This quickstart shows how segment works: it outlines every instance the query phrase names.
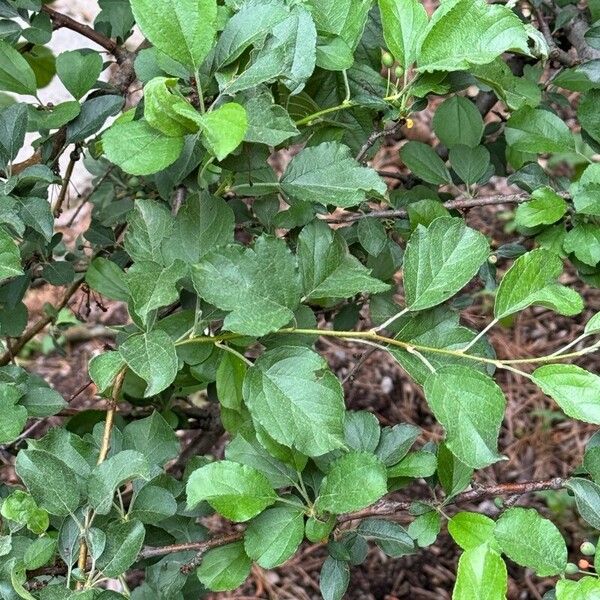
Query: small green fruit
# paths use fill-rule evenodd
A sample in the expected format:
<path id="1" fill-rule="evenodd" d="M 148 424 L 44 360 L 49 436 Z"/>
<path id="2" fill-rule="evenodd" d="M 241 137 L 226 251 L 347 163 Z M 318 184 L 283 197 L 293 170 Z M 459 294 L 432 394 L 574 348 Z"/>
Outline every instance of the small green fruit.
<path id="1" fill-rule="evenodd" d="M 394 63 L 394 59 L 392 55 L 388 52 L 387 51 L 382 53 L 382 63 L 384 67 L 390 68 Z"/>
<path id="2" fill-rule="evenodd" d="M 579 571 L 579 567 L 574 563 L 569 562 L 566 566 L 565 571 L 566 574 L 571 575 L 577 574 Z"/>
<path id="3" fill-rule="evenodd" d="M 327 521 L 323 521 L 315 517 L 309 517 L 305 525 L 305 535 L 308 540 L 314 543 L 322 542 L 328 538 L 335 525 L 335 518 L 332 514 Z"/>
<path id="4" fill-rule="evenodd" d="M 588 556 L 594 556 L 596 552 L 596 548 L 594 544 L 588 541 L 582 543 L 580 547 L 580 551 L 583 555 Z"/>

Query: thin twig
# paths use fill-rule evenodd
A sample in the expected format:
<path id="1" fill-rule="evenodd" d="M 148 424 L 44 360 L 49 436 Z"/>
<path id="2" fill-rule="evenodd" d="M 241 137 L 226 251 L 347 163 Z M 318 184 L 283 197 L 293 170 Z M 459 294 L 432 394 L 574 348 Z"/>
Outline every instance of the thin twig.
<path id="1" fill-rule="evenodd" d="M 510 483 L 479 487 L 459 494 L 450 500 L 446 505 L 455 505 L 475 502 L 486 499 L 503 496 L 514 497 L 547 490 L 559 490 L 565 487 L 566 480 L 561 478 L 547 480 L 528 481 L 519 483 Z M 209 550 L 242 540 L 245 532 L 240 531 L 214 537 L 208 540 L 156 547 L 147 547 L 140 552 L 138 559 L 143 560 L 186 551 L 196 551 L 196 556 L 181 567 L 182 573 L 189 573 L 200 564 L 205 553 Z M 370 507 L 351 513 L 340 515 L 337 519 L 337 524 L 369 517 L 376 517 L 393 516 L 400 512 L 408 511 L 414 502 L 430 502 L 429 498 L 423 499 L 416 498 L 409 500 L 396 501 L 388 500 L 382 500 Z M 30 576 L 39 576 L 49 574 L 62 574 L 66 571 L 66 567 L 54 566 L 31 572 Z"/>
<path id="2" fill-rule="evenodd" d="M 67 166 L 60 191 L 53 210 L 53 214 L 54 218 L 58 218 L 62 213 L 64 201 L 65 201 L 73 172 L 76 163 L 80 158 L 80 147 L 77 143 L 71 154 L 69 162 Z"/>
<path id="3" fill-rule="evenodd" d="M 55 315 L 67 305 L 72 296 L 76 293 L 83 281 L 83 278 L 79 278 L 69 286 L 60 302 L 54 308 L 53 314 L 47 314 L 31 326 L 18 338 L 14 342 L 9 349 L 0 356 L 0 366 L 4 366 L 10 363 L 14 356 L 17 356 L 26 344 L 38 334 L 48 325 L 54 321 Z"/>
<path id="4" fill-rule="evenodd" d="M 539 28 L 543 35 L 550 50 L 549 56 L 564 65 L 570 67 L 577 65 L 579 61 L 575 59 L 567 52 L 558 47 L 553 37 L 549 26 L 540 7 L 531 2 L 531 6 L 538 23 Z"/>
<path id="5" fill-rule="evenodd" d="M 561 477 L 548 480 L 530 481 L 519 483 L 509 483 L 475 488 L 457 495 L 449 501 L 446 505 L 454 505 L 477 502 L 486 499 L 502 496 L 518 496 L 541 491 L 562 489 L 567 481 Z M 371 506 L 356 512 L 343 515 L 337 518 L 339 523 L 370 517 L 392 516 L 400 512 L 408 510 L 413 501 L 393 501 L 384 499 Z"/>
<path id="6" fill-rule="evenodd" d="M 114 381 L 112 394 L 108 409 L 106 413 L 106 417 L 101 444 L 97 461 L 97 465 L 102 464 L 108 455 L 116 410 L 126 371 L 126 369 L 122 369 L 117 375 Z M 83 575 L 86 571 L 88 550 L 85 535 L 82 535 L 80 543 L 78 562 L 78 567 Z M 86 535 L 90 522 L 89 511 L 86 517 Z M 81 589 L 83 584 L 79 581 L 76 588 Z"/>
<path id="7" fill-rule="evenodd" d="M 393 135 L 406 123 L 406 119 L 403 118 L 395 122 L 393 126 L 389 128 L 372 132 L 360 149 L 356 157 L 356 162 L 363 162 L 369 151 L 379 139 L 386 136 Z"/>
<path id="8" fill-rule="evenodd" d="M 521 194 L 503 195 L 487 197 L 461 198 L 457 198 L 446 202 L 442 205 L 449 210 L 471 208 L 485 206 L 505 204 L 519 204 L 528 201 L 531 195 L 522 193 Z M 349 213 L 339 216 L 333 216 L 325 220 L 331 223 L 341 223 L 352 222 L 366 218 L 386 218 L 390 219 L 405 218 L 409 215 L 405 209 L 388 209 L 390 210 L 373 211 L 366 213 Z"/>
<path id="9" fill-rule="evenodd" d="M 121 49 L 116 42 L 85 24 L 80 23 L 68 16 L 58 12 L 47 5 L 43 5 L 42 9 L 50 18 L 55 28 L 66 28 L 78 33 L 89 39 L 105 49 L 116 57 L 120 54 Z"/>

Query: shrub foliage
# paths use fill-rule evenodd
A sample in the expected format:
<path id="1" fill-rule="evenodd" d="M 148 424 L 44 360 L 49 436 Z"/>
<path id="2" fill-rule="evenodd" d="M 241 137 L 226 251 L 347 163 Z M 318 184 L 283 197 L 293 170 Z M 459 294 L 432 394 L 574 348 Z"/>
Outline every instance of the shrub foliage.
<path id="1" fill-rule="evenodd" d="M 600 583 L 593 570 L 578 575 L 560 529 L 539 512 L 500 499 L 567 488 L 589 528 L 600 529 L 600 437 L 590 439 L 583 465 L 571 477 L 481 485 L 477 472 L 505 458 L 498 443 L 507 401 L 495 375 L 506 369 L 552 398 L 562 417 L 600 425 L 600 377 L 574 363 L 599 349 L 599 315 L 588 320 L 583 334 L 545 357 L 498 354 L 485 335 L 494 326 L 510 327 L 520 312 L 537 305 L 571 318 L 585 310 L 578 282 L 600 286 L 600 170 L 593 157 L 600 149 L 599 1 L 590 0 L 585 10 L 568 1 L 487 3 L 483 0 L 446 0 L 430 15 L 419 0 L 103 0 L 93 26 L 89 27 L 39 0 L 1 0 L 0 10 L 0 169 L 0 335 L 0 440 L 3 458 L 16 474 L 0 487 L 0 598 L 12 599 L 193 599 L 208 591 L 234 590 L 244 582 L 254 564 L 270 570 L 292 558 L 303 542 L 328 545 L 319 583 L 325 600 L 342 598 L 353 566 L 363 562 L 370 544 L 395 558 L 429 547 L 445 527 L 461 550 L 453 598 L 505 598 L 508 561 L 558 582 L 548 599 L 598 598 Z M 130 317 L 115 329 L 115 344 L 89 362 L 89 376 L 97 391 L 97 405 L 73 416 L 62 397 L 43 379 L 19 366 L 34 337 L 48 326 L 56 342 L 75 320 L 67 304 L 80 287 L 99 299 L 123 303 Z M 371 412 L 346 410 L 342 384 L 320 353 L 321 339 L 389 354 L 423 390 L 425 403 L 445 433 L 440 443 L 424 443 L 419 428 L 403 422 L 382 427 Z M 416 121 L 430 123 L 436 142 L 407 141 L 398 157 L 407 170 L 387 177 L 368 164 L 385 138 L 408 132 Z M 501 246 L 465 222 L 468 207 L 503 204 L 513 242 Z M 28 319 L 25 294 L 40 281 L 64 289 L 62 298 L 35 320 Z M 83 159 L 94 184 L 67 225 L 70 178 L 75 164 Z M 82 48 L 53 55 L 52 36 L 61 27 L 78 33 Z M 461 312 L 476 300 L 490 316 L 479 333 L 461 323 Z M 55 106 L 44 101 L 45 87 L 56 76 L 72 98 Z M 92 219 L 74 242 L 62 237 L 84 206 Z M 492 516 L 463 509 L 496 497 L 499 509 Z M 222 533 L 211 533 L 200 519 L 215 512 L 223 517 Z M 34 436 L 49 416 L 61 414 L 61 426 Z M 490 195 L 490 182 L 514 190 L 510 195 Z M 138 29 L 145 40 L 136 46 L 131 35 Z M 396 523 L 398 515 L 412 519 L 408 528 Z M 214 442 L 227 432 L 224 452 Z M 430 104 L 431 122 L 421 118 Z"/>

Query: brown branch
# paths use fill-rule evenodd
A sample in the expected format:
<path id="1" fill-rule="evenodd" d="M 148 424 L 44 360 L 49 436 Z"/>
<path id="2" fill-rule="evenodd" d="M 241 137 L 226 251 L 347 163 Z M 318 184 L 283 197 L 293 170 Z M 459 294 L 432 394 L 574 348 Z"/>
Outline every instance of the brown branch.
<path id="1" fill-rule="evenodd" d="M 449 210 L 471 208 L 485 206 L 505 204 L 520 204 L 530 199 L 530 194 L 520 193 L 522 194 L 503 195 L 487 197 L 457 198 L 446 202 L 442 205 Z M 341 216 L 334 216 L 326 219 L 327 222 L 334 223 L 345 223 L 352 222 L 366 218 L 387 218 L 392 219 L 401 218 L 405 218 L 409 215 L 405 209 L 389 209 L 391 210 L 372 211 L 368 213 L 347 213 Z"/>
<path id="2" fill-rule="evenodd" d="M 65 201 L 73 172 L 76 163 L 80 157 L 80 148 L 79 144 L 76 144 L 74 149 L 71 154 L 69 162 L 67 166 L 60 191 L 53 209 L 53 214 L 54 218 L 58 218 L 62 213 L 64 201 Z"/>
<path id="3" fill-rule="evenodd" d="M 550 50 L 549 58 L 556 60 L 562 64 L 569 67 L 576 66 L 579 62 L 579 60 L 575 59 L 567 52 L 558 47 L 553 37 L 549 26 L 545 19 L 542 9 L 534 4 L 532 1 L 531 7 L 536 18 L 539 28 L 543 35 Z"/>
<path id="4" fill-rule="evenodd" d="M 111 39 L 87 25 L 79 22 L 66 15 L 58 12 L 47 5 L 43 5 L 42 9 L 50 18 L 55 29 L 64 27 L 80 34 L 102 47 L 115 56 L 119 60 L 122 50 L 115 41 Z"/>
<path id="5" fill-rule="evenodd" d="M 139 558 L 144 559 L 162 556 L 169 554 L 186 551 L 194 550 L 198 554 L 190 561 L 181 567 L 182 573 L 189 573 L 200 564 L 202 557 L 208 550 L 241 540 L 244 532 L 240 531 L 216 537 L 203 541 L 186 543 L 154 548 L 147 548 L 141 551 Z"/>
<path id="6" fill-rule="evenodd" d="M 483 487 L 478 487 L 459 494 L 450 500 L 449 505 L 455 505 L 475 502 L 500 496 L 518 496 L 541 491 L 563 489 L 567 480 L 560 478 L 554 478 L 548 480 L 530 481 L 515 483 L 500 484 Z M 373 505 L 360 511 L 339 516 L 338 522 L 345 522 L 368 517 L 392 516 L 402 511 L 406 511 L 414 501 L 393 501 L 384 499 Z"/>
<path id="7" fill-rule="evenodd" d="M 363 162 L 369 151 L 379 139 L 386 136 L 393 135 L 406 123 L 406 119 L 402 118 L 396 122 L 390 128 L 372 132 L 360 149 L 356 157 L 356 162 Z"/>
<path id="8" fill-rule="evenodd" d="M 553 479 L 502 484 L 476 488 L 459 494 L 450 501 L 447 505 L 453 505 L 476 502 L 482 500 L 502 496 L 518 496 L 548 490 L 558 490 L 564 488 L 567 480 L 560 478 Z M 182 573 L 189 573 L 200 564 L 205 553 L 209 550 L 242 540 L 244 531 L 239 531 L 218 536 L 207 540 L 157 547 L 147 547 L 140 552 L 138 559 L 143 560 L 186 551 L 196 551 L 196 556 L 181 567 Z M 412 503 L 420 500 L 416 498 L 409 501 L 399 501 L 383 500 L 370 507 L 351 513 L 339 516 L 337 520 L 338 524 L 368 517 L 375 517 L 392 516 L 400 512 L 408 511 Z M 30 577 L 52 574 L 57 575 L 66 573 L 66 567 L 52 566 L 30 572 Z"/>
<path id="9" fill-rule="evenodd" d="M 106 413 L 106 417 L 101 444 L 97 461 L 97 465 L 101 464 L 106 460 L 110 447 L 110 443 L 118 401 L 126 373 L 126 369 L 122 369 L 117 375 L 114 381 L 111 399 L 108 409 Z M 89 529 L 91 521 L 89 508 L 85 520 L 85 535 L 82 535 L 80 543 L 78 562 L 78 567 L 84 575 L 87 565 L 88 551 L 86 539 L 87 531 Z M 77 589 L 83 589 L 83 582 L 77 582 Z"/>
<path id="10" fill-rule="evenodd" d="M 38 334 L 48 325 L 54 321 L 56 315 L 46 315 L 32 325 L 11 345 L 9 349 L 0 356 L 0 366 L 4 366 L 10 363 L 15 356 L 18 355 L 25 345 Z M 64 308 L 83 282 L 83 278 L 79 278 L 68 287 L 63 297 L 58 304 L 54 307 L 54 311 L 57 313 Z"/>

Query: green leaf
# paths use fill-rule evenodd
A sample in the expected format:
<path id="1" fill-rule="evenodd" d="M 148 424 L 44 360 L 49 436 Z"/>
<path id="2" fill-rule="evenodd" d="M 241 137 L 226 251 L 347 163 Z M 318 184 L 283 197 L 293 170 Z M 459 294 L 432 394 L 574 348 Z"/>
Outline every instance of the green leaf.
<path id="1" fill-rule="evenodd" d="M 503 419 L 506 402 L 502 390 L 491 378 L 479 372 L 464 366 L 449 366 L 431 374 L 424 386 L 427 401 L 436 418 L 444 428 L 447 436 L 446 443 L 449 449 L 464 463 L 473 468 L 482 468 L 500 460 L 502 456 L 497 452 L 497 444 L 500 427 Z"/>
<path id="2" fill-rule="evenodd" d="M 20 252 L 18 247 L 12 239 L 4 230 L 0 229 L 0 281 L 23 274 Z"/>
<path id="3" fill-rule="evenodd" d="M 308 348 L 283 346 L 264 353 L 248 371 L 243 386 L 244 399 L 253 419 L 266 429 L 270 436 L 285 446 L 292 447 L 309 456 L 320 456 L 343 445 L 343 429 L 344 409 L 343 392 L 339 381 L 329 369 L 325 360 L 319 355 Z"/>
<path id="4" fill-rule="evenodd" d="M 304 536 L 304 509 L 285 505 L 266 510 L 250 522 L 244 536 L 244 545 L 247 555 L 258 563 L 263 568 L 270 569 L 283 564 L 296 552 Z"/>
<path id="5" fill-rule="evenodd" d="M 420 346 L 456 351 L 460 350 L 473 341 L 476 333 L 459 325 L 458 314 L 452 311 L 446 306 L 441 306 L 434 309 L 422 312 L 416 315 L 410 313 L 399 319 L 389 327 L 398 332 L 395 337 L 399 340 Z M 431 371 L 417 356 L 400 347 L 390 346 L 388 351 L 417 383 L 423 386 Z M 434 369 L 438 370 L 443 367 L 453 365 L 464 365 L 464 358 L 456 354 L 429 353 L 427 357 Z M 494 359 L 495 354 L 493 349 L 485 338 L 480 338 L 469 351 L 471 354 Z M 471 362 L 471 368 L 488 374 L 489 366 L 482 363 Z M 395 304 L 391 314 L 397 311 Z"/>
<path id="6" fill-rule="evenodd" d="M 600 424 L 600 377 L 575 365 L 563 364 L 554 364 L 541 366 L 533 372 L 532 379 L 542 390 L 546 394 L 554 399 L 563 411 L 570 417 L 589 423 Z"/>
<path id="7" fill-rule="evenodd" d="M 594 89 L 586 92 L 581 98 L 577 111 L 577 115 L 580 125 L 590 137 L 597 142 L 600 142 L 600 119 L 598 116 L 597 105 L 600 98 L 600 90 Z"/>
<path id="8" fill-rule="evenodd" d="M 284 241 L 264 235 L 257 239 L 253 249 L 235 245 L 228 246 L 207 254 L 192 270 L 192 279 L 196 290 L 201 297 L 217 307 L 230 312 L 225 319 L 224 328 L 237 333 L 260 336 L 277 330 L 291 321 L 300 299 L 300 284 L 294 258 L 288 249 Z"/>
<path id="9" fill-rule="evenodd" d="M 438 447 L 437 457 L 438 463 L 437 475 L 441 485 L 448 498 L 452 497 L 466 489 L 470 485 L 473 475 L 473 469 L 461 461 L 450 451 L 445 443 L 441 443 Z"/>
<path id="10" fill-rule="evenodd" d="M 130 450 L 125 450 L 114 455 L 95 467 L 88 480 L 87 488 L 89 501 L 91 505 L 98 514 L 108 514 L 112 507 L 115 490 L 127 482 L 138 478 L 147 479 L 150 473 L 148 463 L 143 454 Z"/>
<path id="11" fill-rule="evenodd" d="M 472 279 L 489 255 L 489 245 L 484 235 L 466 226 L 461 218 L 441 217 L 434 220 L 429 227 L 418 226 L 410 239 L 406 249 L 404 261 L 404 282 L 407 307 L 412 311 L 423 310 L 440 304 L 458 292 Z"/>
<path id="12" fill-rule="evenodd" d="M 435 134 L 448 149 L 460 145 L 473 148 L 479 146 L 484 130 L 484 123 L 482 117 L 474 103 L 467 98 L 454 95 L 444 101 L 436 110 L 432 123 Z"/>
<path id="13" fill-rule="evenodd" d="M 98 560 L 96 566 L 106 577 L 115 578 L 126 572 L 135 562 L 144 542 L 145 530 L 141 522 L 137 520 L 130 520 L 121 522 L 114 522 L 109 525 L 106 531 L 106 545 L 104 551 Z"/>
<path id="14" fill-rule="evenodd" d="M 566 252 L 572 253 L 582 262 L 593 267 L 600 261 L 600 227 L 592 223 L 579 223 L 567 233 L 563 243 L 563 247 Z"/>
<path id="15" fill-rule="evenodd" d="M 344 435 L 346 444 L 351 448 L 359 452 L 375 453 L 380 437 L 380 430 L 379 423 L 376 416 L 366 411 L 347 411 L 345 415 L 344 426 Z"/>
<path id="16" fill-rule="evenodd" d="M 250 466 L 264 474 L 266 476 L 273 488 L 278 488 L 287 487 L 297 482 L 298 478 L 296 470 L 270 454 L 261 444 L 254 435 L 245 431 L 243 431 L 235 436 L 228 445 L 225 450 L 225 457 L 229 460 Z"/>
<path id="17" fill-rule="evenodd" d="M 131 0 L 131 6 L 136 22 L 144 35 L 157 49 L 186 67 L 191 71 L 197 71 L 200 66 L 212 48 L 216 34 L 217 14 L 217 4 L 215 0 Z"/>
<path id="18" fill-rule="evenodd" d="M 265 475 L 251 467 L 234 462 L 225 460 L 206 465 L 194 471 L 189 477 L 186 488 L 188 506 L 193 507 L 205 499 L 218 513 L 229 519 L 238 522 L 247 521 L 261 512 L 277 500 L 277 496 Z"/>
<path id="19" fill-rule="evenodd" d="M 600 581 L 597 577 L 585 576 L 577 581 L 562 579 L 557 582 L 556 587 L 556 600 L 595 600 L 600 592 Z"/>
<path id="20" fill-rule="evenodd" d="M 513 264 L 503 278 L 497 291 L 494 310 L 494 314 L 497 319 L 502 319 L 533 305 L 543 306 L 564 315 L 570 316 L 580 313 L 583 309 L 583 301 L 576 291 L 556 283 L 556 279 L 560 276 L 563 270 L 562 260 L 555 254 L 545 249 L 537 249 L 520 256 Z"/>
<path id="21" fill-rule="evenodd" d="M 88 137 L 99 131 L 109 117 L 116 115 L 122 109 L 124 102 L 123 97 L 118 95 L 103 95 L 89 98 L 82 104 L 80 113 L 76 118 L 68 124 L 67 131 L 67 143 L 72 143 L 84 141 Z M 123 142 L 123 139 L 113 137 L 114 146 L 118 148 L 118 144 Z M 126 158 L 126 153 L 121 153 L 121 156 Z M 133 150 L 139 150 L 135 146 Z"/>
<path id="22" fill-rule="evenodd" d="M 316 61 L 316 46 L 317 34 L 314 23 L 309 13 L 304 7 L 297 5 L 291 8 L 288 17 L 273 28 L 265 44 L 252 56 L 253 60 L 239 76 L 234 78 L 224 86 L 223 91 L 229 95 L 253 88 L 261 84 L 279 80 L 294 94 L 299 93 L 314 70 Z"/>
<path id="23" fill-rule="evenodd" d="M 478 183 L 486 174 L 490 165 L 490 153 L 484 146 L 477 146 L 472 148 L 462 145 L 458 145 L 451 148 L 449 154 L 449 159 L 452 167 L 458 176 L 465 184 L 470 185 Z"/>
<path id="24" fill-rule="evenodd" d="M 240 10 L 228 20 L 223 31 L 220 36 L 215 51 L 215 65 L 219 69 L 233 62 L 252 44 L 261 45 L 267 36 L 275 27 L 289 16 L 289 11 L 283 3 L 277 0 L 268 0 L 257 4 L 242 4 Z"/>
<path id="25" fill-rule="evenodd" d="M 27 570 L 34 570 L 42 567 L 50 562 L 56 553 L 57 547 L 57 542 L 55 538 L 47 537 L 40 537 L 29 545 L 24 555 L 23 559 Z"/>
<path id="26" fill-rule="evenodd" d="M 244 105 L 247 114 L 248 126 L 244 139 L 248 142 L 260 143 L 272 146 L 277 146 L 286 140 L 300 134 L 289 114 L 282 106 L 275 104 L 273 98 L 269 92 L 259 88 L 259 92 L 247 100 Z"/>
<path id="27" fill-rule="evenodd" d="M 318 145 L 304 148 L 291 161 L 280 182 L 281 188 L 284 193 L 296 199 L 326 205 L 332 204 L 344 208 L 355 206 L 363 202 L 370 193 L 386 194 L 386 185 L 373 169 L 362 166 L 352 157 L 350 148 L 336 142 L 325 142 Z"/>
<path id="28" fill-rule="evenodd" d="M 570 478 L 565 486 L 573 492 L 578 511 L 584 520 L 592 526 L 596 530 L 600 529 L 600 485 L 592 481 L 582 478 L 577 477 L 575 478 Z"/>
<path id="29" fill-rule="evenodd" d="M 52 515 L 65 516 L 73 513 L 79 505 L 80 494 L 75 473 L 70 467 L 50 453 L 40 450 L 21 450 L 17 456 L 15 468 L 17 473 L 39 506 Z"/>
<path id="30" fill-rule="evenodd" d="M 358 240 L 365 250 L 372 256 L 379 256 L 388 244 L 388 237 L 384 226 L 382 222 L 375 218 L 364 218 L 359 220 L 357 230 Z"/>
<path id="31" fill-rule="evenodd" d="M 135 497 L 129 512 L 129 518 L 136 519 L 146 524 L 157 524 L 167 518 L 176 514 L 177 510 L 177 502 L 171 492 L 158 486 L 149 485 L 142 488 Z"/>
<path id="32" fill-rule="evenodd" d="M 304 227 L 298 238 L 297 250 L 300 273 L 304 295 L 307 300 L 325 298 L 347 298 L 360 293 L 378 293 L 389 289 L 389 285 L 371 277 L 370 271 L 349 253 L 347 245 L 341 234 L 332 230 L 327 224 L 319 220 L 315 220 Z"/>
<path id="33" fill-rule="evenodd" d="M 387 47 L 399 63 L 405 69 L 409 68 L 416 60 L 422 36 L 428 24 L 428 15 L 422 3 L 417 0 L 379 0 L 379 6 L 383 28 L 383 34 Z"/>
<path id="34" fill-rule="evenodd" d="M 316 505 L 318 510 L 339 514 L 361 509 L 374 503 L 387 493 L 387 476 L 385 466 L 375 455 L 364 452 L 351 452 L 332 462 L 328 472 L 321 485 Z"/>
<path id="35" fill-rule="evenodd" d="M 370 0 L 307 0 L 319 33 L 328 39 L 337 39 L 342 40 L 351 53 L 355 50 L 362 34 L 371 4 Z"/>
<path id="36" fill-rule="evenodd" d="M 437 459 L 434 453 L 421 450 L 408 453 L 399 463 L 388 468 L 388 478 L 398 477 L 425 478 L 434 474 L 437 468 Z"/>
<path id="37" fill-rule="evenodd" d="M 125 362 L 120 353 L 116 351 L 109 351 L 92 358 L 89 364 L 88 369 L 90 377 L 96 386 L 99 394 L 104 394 L 112 387 L 117 376 L 125 365 Z"/>
<path id="38" fill-rule="evenodd" d="M 177 113 L 196 123 L 202 133 L 205 146 L 218 160 L 222 160 L 234 151 L 244 139 L 249 125 L 245 108 L 239 104 L 231 102 L 203 114 L 197 111 L 187 103 L 174 105 L 174 109 Z"/>
<path id="39" fill-rule="evenodd" d="M 584 332 L 586 334 L 594 334 L 600 332 L 600 312 L 592 316 L 586 324 Z"/>
<path id="40" fill-rule="evenodd" d="M 380 439 L 374 454 L 387 466 L 390 466 L 398 463 L 407 454 L 419 435 L 421 430 L 417 427 L 409 424 L 398 424 L 391 427 L 386 427 L 381 430 Z"/>
<path id="41" fill-rule="evenodd" d="M 181 260 L 177 260 L 166 268 L 157 263 L 149 261 L 136 262 L 130 268 L 127 274 L 127 281 L 134 309 L 144 325 L 148 323 L 150 315 L 153 311 L 177 301 L 179 297 L 179 290 L 175 284 L 186 275 L 187 271 L 185 264 Z"/>
<path id="42" fill-rule="evenodd" d="M 506 139 L 511 149 L 522 152 L 535 153 L 561 153 L 575 150 L 573 135 L 564 121 L 554 114 L 546 110 L 526 107 L 513 113 L 507 122 L 505 130 Z"/>
<path id="43" fill-rule="evenodd" d="M 8 496 L 4 498 L 0 507 L 0 514 L 5 518 L 21 525 L 26 525 L 29 530 L 38 535 L 44 533 L 49 525 L 49 518 L 47 512 L 39 508 L 32 496 L 28 493 L 21 490 L 14 490 Z"/>
<path id="44" fill-rule="evenodd" d="M 567 211 L 567 204 L 564 199 L 560 196 L 550 187 L 545 186 L 537 189 L 532 193 L 531 200 L 519 206 L 516 211 L 515 220 L 517 225 L 523 227 L 536 227 L 543 224 L 551 224 L 561 219 Z"/>
<path id="45" fill-rule="evenodd" d="M 85 278 L 86 283 L 94 290 L 106 297 L 112 300 L 118 300 L 127 302 L 129 298 L 129 291 L 124 273 L 116 263 L 108 259 L 101 257 L 96 257 L 90 264 L 87 270 Z"/>
<path id="46" fill-rule="evenodd" d="M 123 431 L 123 448 L 135 450 L 145 456 L 149 463 L 161 466 L 178 456 L 181 449 L 179 439 L 169 424 L 158 412 L 154 411 L 150 416 L 133 421 L 126 426 Z"/>
<path id="47" fill-rule="evenodd" d="M 542 577 L 560 574 L 564 572 L 567 561 L 567 550 L 565 542 L 560 532 L 550 520 L 541 517 L 535 509 L 508 508 L 498 520 L 494 532 L 495 538 L 503 553 L 519 565 L 533 569 L 538 576 Z"/>
<path id="48" fill-rule="evenodd" d="M 418 546 L 423 548 L 432 545 L 436 540 L 441 528 L 441 518 L 438 512 L 434 510 L 431 510 L 416 517 L 416 519 L 409 525 L 408 532 L 411 537 L 417 542 Z"/>
<path id="49" fill-rule="evenodd" d="M 103 63 L 101 55 L 97 52 L 91 51 L 74 50 L 61 53 L 56 59 L 56 72 L 59 78 L 66 88 L 76 100 L 80 100 L 96 83 L 103 69 Z"/>
<path id="50" fill-rule="evenodd" d="M 495 542 L 494 533 L 495 523 L 492 519 L 482 514 L 473 512 L 459 512 L 448 521 L 448 531 L 457 545 L 466 551 L 475 549 L 483 545 L 495 547 Z"/>
<path id="51" fill-rule="evenodd" d="M 119 352 L 130 369 L 148 384 L 144 392 L 144 397 L 150 397 L 157 394 L 167 388 L 175 379 L 178 369 L 178 361 L 175 347 L 171 338 L 165 331 L 156 330 L 148 333 L 136 334 L 126 339 L 119 348 Z"/>
<path id="52" fill-rule="evenodd" d="M 178 259 L 190 265 L 196 263 L 208 253 L 218 247 L 234 242 L 234 212 L 223 199 L 204 194 L 198 195 L 194 194 L 189 196 L 177 214 L 173 223 L 172 235 L 166 236 L 162 244 L 162 254 L 167 264 Z M 170 229 L 168 222 L 168 215 L 165 214 L 165 229 Z"/>
<path id="53" fill-rule="evenodd" d="M 0 41 L 0 89 L 18 94 L 35 95 L 37 90 L 37 86 L 35 74 L 31 67 L 19 51 L 14 48 L 4 41 Z"/>
<path id="54" fill-rule="evenodd" d="M 134 210 L 128 216 L 129 227 L 125 236 L 124 245 L 125 249 L 134 261 L 153 261 L 164 265 L 162 248 L 163 242 L 167 243 L 168 238 L 173 237 L 174 220 L 164 204 L 151 200 L 143 199 L 136 201 Z"/>
<path id="55" fill-rule="evenodd" d="M 431 184 L 440 185 L 448 184 L 452 182 L 451 176 L 445 164 L 432 147 L 423 142 L 415 141 L 410 141 L 400 149 L 400 157 L 402 161 L 410 170 L 416 176 Z"/>
<path id="56" fill-rule="evenodd" d="M 144 117 L 149 125 L 170 137 L 180 137 L 190 133 L 198 132 L 198 125 L 192 120 L 184 116 L 186 110 L 195 111 L 182 96 L 177 93 L 178 78 L 155 77 L 144 86 Z M 182 108 L 181 114 L 176 108 Z"/>
<path id="57" fill-rule="evenodd" d="M 328 556 L 324 562 L 321 570 L 319 583 L 321 594 L 324 600 L 341 600 L 347 590 L 350 580 L 350 573 L 348 563 Z"/>
<path id="58" fill-rule="evenodd" d="M 80 114 L 81 106 L 78 101 L 66 101 L 55 106 L 47 107 L 36 107 L 32 105 L 27 105 L 27 131 L 37 131 L 46 129 L 51 130 L 60 128 L 76 118 Z"/>
<path id="59" fill-rule="evenodd" d="M 0 382 L 0 443 L 4 444 L 12 442 L 17 438 L 25 426 L 28 416 L 27 409 L 23 406 L 16 404 L 23 394 L 18 388 L 11 384 Z"/>
<path id="60" fill-rule="evenodd" d="M 213 549 L 206 553 L 198 570 L 197 575 L 202 584 L 207 588 L 215 592 L 232 590 L 240 586 L 245 580 L 250 572 L 252 562 L 251 558 L 246 555 L 243 542 L 237 542 Z"/>
<path id="61" fill-rule="evenodd" d="M 29 105 L 22 103 L 18 103 L 4 108 L 0 113 L 0 157 L 4 163 L 8 163 L 14 159 L 23 145 L 28 122 L 28 114 L 26 109 Z"/>
<path id="62" fill-rule="evenodd" d="M 489 4 L 483 0 L 453 0 L 438 7 L 433 15 L 425 32 L 418 57 L 418 70 L 423 72 L 468 70 L 471 65 L 489 63 L 508 50 L 517 50 L 525 54 L 529 54 L 527 34 L 522 22 L 514 12 L 505 6 Z"/>
<path id="63" fill-rule="evenodd" d="M 144 120 L 119 123 L 114 125 L 104 132 L 102 139 L 103 148 L 107 158 L 125 171 L 133 175 L 148 175 L 164 169 L 173 163 L 181 153 L 184 143 L 183 137 L 170 137 L 153 128 Z"/>
<path id="64" fill-rule="evenodd" d="M 485 600 L 505 600 L 508 584 L 508 578 L 506 566 L 499 554 L 486 544 L 464 551 L 459 560 L 456 581 L 452 596 L 453 600 L 470 600 L 474 598 Z"/>
<path id="65" fill-rule="evenodd" d="M 376 518 L 368 518 L 361 521 L 357 529 L 361 536 L 374 541 L 381 550 L 387 555 L 394 558 L 411 554 L 415 551 L 414 541 L 405 529 L 400 525 L 394 522 Z"/>

